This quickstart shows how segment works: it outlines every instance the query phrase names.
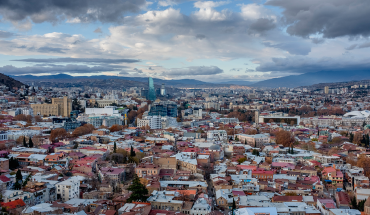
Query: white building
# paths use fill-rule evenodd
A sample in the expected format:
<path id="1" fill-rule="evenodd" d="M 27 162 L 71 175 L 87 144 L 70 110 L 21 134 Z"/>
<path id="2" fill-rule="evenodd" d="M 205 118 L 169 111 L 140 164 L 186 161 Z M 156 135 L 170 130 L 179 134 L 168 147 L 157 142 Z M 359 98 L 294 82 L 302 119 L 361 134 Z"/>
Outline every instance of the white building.
<path id="1" fill-rule="evenodd" d="M 211 207 L 204 198 L 199 198 L 194 204 L 191 210 L 190 209 L 190 214 L 193 214 L 206 215 L 210 213 L 211 213 Z"/>
<path id="2" fill-rule="evenodd" d="M 207 132 L 207 139 L 210 140 L 217 140 L 222 141 L 227 140 L 227 132 L 224 130 L 212 130 Z"/>
<path id="3" fill-rule="evenodd" d="M 80 177 L 72 177 L 62 182 L 56 184 L 57 194 L 58 198 L 60 198 L 64 202 L 74 198 L 79 198 L 80 179 Z"/>
<path id="4" fill-rule="evenodd" d="M 238 134 L 236 135 L 241 143 L 245 143 L 253 147 L 261 147 L 264 143 L 268 143 L 270 142 L 270 138 L 268 135 L 262 134 L 249 135 L 245 134 Z"/>
<path id="5" fill-rule="evenodd" d="M 108 116 L 115 115 L 119 115 L 119 111 L 118 110 L 117 111 L 115 106 L 106 106 L 103 108 L 86 108 L 85 110 L 85 114 L 90 115 L 94 115 L 92 114 L 99 115 L 110 115 Z"/>
<path id="6" fill-rule="evenodd" d="M 162 127 L 162 120 L 160 116 L 147 116 L 142 119 L 138 119 L 137 122 L 137 126 L 140 127 L 149 126 L 151 130 L 152 129 L 161 129 Z"/>
<path id="7" fill-rule="evenodd" d="M 32 108 L 25 108 L 21 109 L 22 114 L 27 115 L 35 116 L 34 115 L 34 113 Z"/>

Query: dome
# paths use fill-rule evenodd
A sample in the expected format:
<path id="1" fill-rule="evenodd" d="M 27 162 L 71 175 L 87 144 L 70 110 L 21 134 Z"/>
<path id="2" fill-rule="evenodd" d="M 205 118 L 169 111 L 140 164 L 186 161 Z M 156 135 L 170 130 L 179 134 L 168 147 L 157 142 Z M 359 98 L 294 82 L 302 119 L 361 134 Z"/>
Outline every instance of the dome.
<path id="1" fill-rule="evenodd" d="M 352 111 L 347 113 L 343 115 L 344 117 L 355 118 L 366 118 L 370 116 L 370 112 L 369 110 L 366 110 L 362 111 Z"/>
<path id="2" fill-rule="evenodd" d="M 209 150 L 220 150 L 221 149 L 220 145 L 212 144 L 214 145 L 210 146 Z"/>

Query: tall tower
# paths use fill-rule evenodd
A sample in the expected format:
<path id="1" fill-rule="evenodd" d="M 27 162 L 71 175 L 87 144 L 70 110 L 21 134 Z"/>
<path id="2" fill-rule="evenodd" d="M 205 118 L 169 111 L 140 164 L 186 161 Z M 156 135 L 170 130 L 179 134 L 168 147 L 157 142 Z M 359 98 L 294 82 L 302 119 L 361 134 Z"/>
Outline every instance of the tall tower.
<path id="1" fill-rule="evenodd" d="M 153 79 L 150 76 L 148 79 L 148 100 L 153 101 L 157 100 L 156 99 L 156 96 L 155 91 Z"/>
<path id="2" fill-rule="evenodd" d="M 165 85 L 166 84 L 162 84 L 160 91 L 160 95 L 163 96 L 166 94 Z"/>
<path id="3" fill-rule="evenodd" d="M 329 86 L 325 86 L 324 91 L 325 94 L 328 94 L 329 92 Z"/>
<path id="4" fill-rule="evenodd" d="M 255 123 L 257 127 L 259 124 L 259 112 L 257 109 L 255 112 Z"/>

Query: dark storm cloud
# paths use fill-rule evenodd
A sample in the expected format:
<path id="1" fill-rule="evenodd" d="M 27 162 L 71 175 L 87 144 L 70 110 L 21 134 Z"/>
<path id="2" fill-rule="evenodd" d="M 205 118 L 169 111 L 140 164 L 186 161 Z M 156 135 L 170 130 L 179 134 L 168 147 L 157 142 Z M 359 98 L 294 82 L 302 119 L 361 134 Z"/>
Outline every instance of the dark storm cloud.
<path id="1" fill-rule="evenodd" d="M 139 60 L 133 59 L 113 59 L 93 58 L 54 58 L 42 59 L 30 58 L 26 58 L 28 59 L 24 59 L 12 60 L 13 61 L 19 61 L 33 63 L 86 63 L 105 64 L 112 64 L 129 63 L 133 63 L 140 62 Z"/>
<path id="2" fill-rule="evenodd" d="M 181 68 L 177 68 L 171 69 L 162 73 L 162 75 L 167 76 L 189 76 L 208 75 L 214 75 L 223 73 L 223 70 L 216 66 L 191 66 L 193 67 Z"/>
<path id="3" fill-rule="evenodd" d="M 8 38 L 13 36 L 16 34 L 9 32 L 0 30 L 0 38 Z"/>
<path id="4" fill-rule="evenodd" d="M 14 21 L 21 21 L 30 18 L 35 23 L 50 22 L 55 23 L 64 19 L 78 19 L 82 22 L 89 22 L 98 21 L 106 23 L 107 22 L 121 22 L 123 17 L 126 12 L 133 12 L 135 13 L 140 11 L 141 7 L 145 6 L 146 2 L 145 0 L 108 0 L 110 1 L 102 0 L 0 0 L 0 14 L 5 20 Z"/>
<path id="5" fill-rule="evenodd" d="M 344 71 L 367 70 L 370 68 L 370 59 L 364 59 L 359 62 L 347 61 L 344 59 L 326 58 L 318 59 L 314 59 L 307 57 L 290 57 L 288 58 L 273 58 L 271 62 L 265 62 L 260 64 L 256 69 L 256 71 L 263 72 L 283 72 L 300 74 L 312 72 L 317 72 L 327 70 Z"/>
<path id="6" fill-rule="evenodd" d="M 39 65 L 23 67 L 15 67 L 11 65 L 0 67 L 0 73 L 15 75 L 35 74 L 52 73 L 50 74 L 65 73 L 98 73 L 102 72 L 119 71 L 120 68 L 109 66 L 95 66 L 91 67 L 84 65 L 77 65 L 73 64 L 65 65 L 52 65 L 48 64 L 50 65 Z"/>
<path id="7" fill-rule="evenodd" d="M 284 9 L 283 14 L 283 20 L 288 26 L 287 31 L 289 34 L 304 37 L 315 34 L 323 34 L 323 37 L 328 38 L 332 38 L 344 36 L 370 36 L 370 21 L 369 17 L 370 11 L 370 4 L 368 0 L 297 0 L 270 0 L 266 4 L 280 7 Z"/>
<path id="8" fill-rule="evenodd" d="M 202 40 L 206 38 L 206 36 L 202 34 L 198 34 L 197 33 L 196 38 Z"/>
<path id="9" fill-rule="evenodd" d="M 51 47 L 45 46 L 46 47 L 41 47 L 37 49 L 38 52 L 43 53 L 66 53 L 64 52 L 68 50 L 69 49 L 57 48 Z M 34 48 L 30 48 L 30 51 L 33 51 Z"/>
<path id="10" fill-rule="evenodd" d="M 311 47 L 309 46 L 305 43 L 293 40 L 290 42 L 285 42 L 276 44 L 272 44 L 269 42 L 262 43 L 266 46 L 276 48 L 288 51 L 290 54 L 299 55 L 306 55 L 311 51 Z"/>
<path id="11" fill-rule="evenodd" d="M 321 44 L 325 42 L 325 39 L 321 38 L 312 38 L 311 41 L 315 44 Z"/>
<path id="12" fill-rule="evenodd" d="M 270 30 L 276 27 L 274 20 L 265 18 L 261 18 L 251 24 L 250 29 L 251 31 L 255 32 L 262 33 L 266 31 Z"/>

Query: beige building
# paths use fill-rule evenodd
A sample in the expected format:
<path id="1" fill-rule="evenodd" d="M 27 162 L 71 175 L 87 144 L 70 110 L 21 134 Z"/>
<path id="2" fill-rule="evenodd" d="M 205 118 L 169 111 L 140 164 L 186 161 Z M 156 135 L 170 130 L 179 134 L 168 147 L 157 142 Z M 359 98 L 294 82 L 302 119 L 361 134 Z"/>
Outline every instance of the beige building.
<path id="1" fill-rule="evenodd" d="M 60 98 L 52 98 L 52 104 L 31 104 L 31 108 L 33 109 L 35 115 L 46 116 L 58 116 L 69 117 L 72 110 L 72 100 L 65 96 L 66 97 Z"/>

